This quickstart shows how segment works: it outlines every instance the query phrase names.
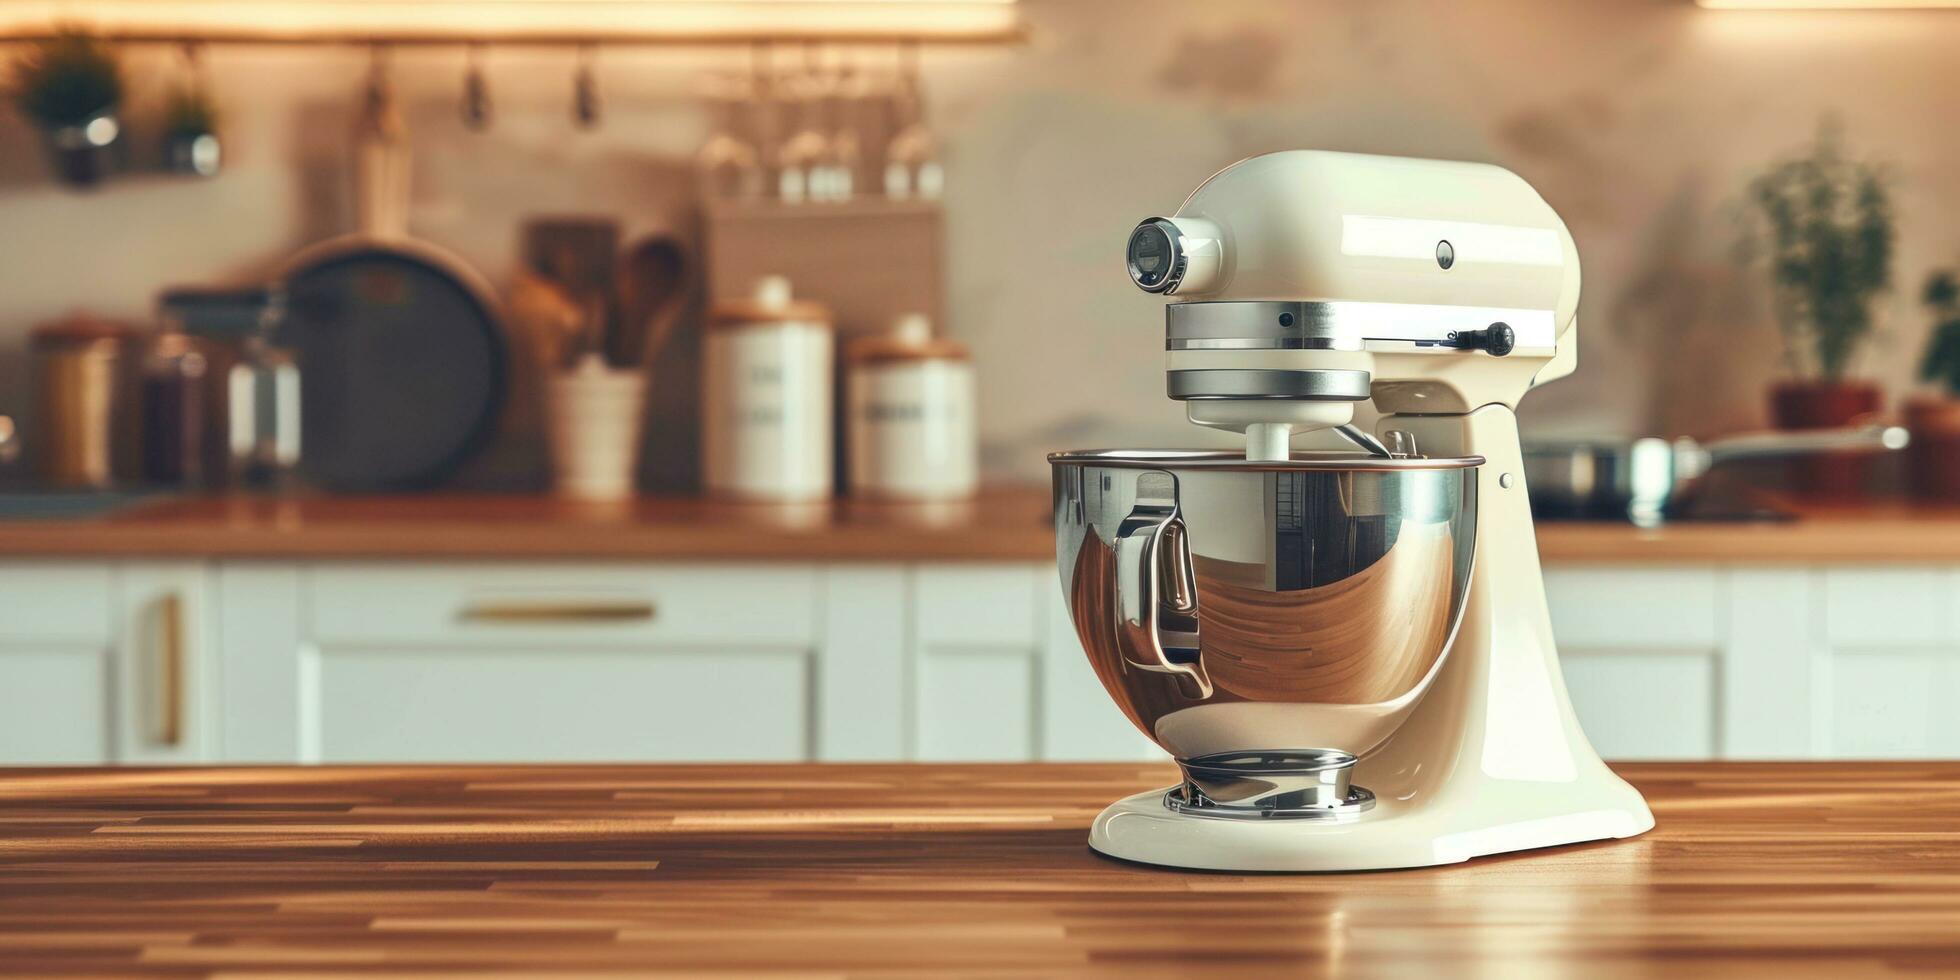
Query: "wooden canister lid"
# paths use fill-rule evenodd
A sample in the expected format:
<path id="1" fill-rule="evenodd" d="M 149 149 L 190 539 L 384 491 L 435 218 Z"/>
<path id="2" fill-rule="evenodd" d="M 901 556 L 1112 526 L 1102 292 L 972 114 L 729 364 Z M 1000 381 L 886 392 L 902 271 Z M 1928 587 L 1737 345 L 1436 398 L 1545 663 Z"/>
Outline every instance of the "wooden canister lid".
<path id="1" fill-rule="evenodd" d="M 834 324 L 830 309 L 817 302 L 793 299 L 788 280 L 779 276 L 768 276 L 758 281 L 749 297 L 716 301 L 709 310 L 707 322 L 711 328 L 734 328 L 791 323 L 829 327 Z"/>
<path id="2" fill-rule="evenodd" d="M 85 345 L 102 341 L 128 341 L 139 337 L 143 332 L 126 323 L 100 318 L 87 313 L 77 313 L 62 319 L 41 324 L 33 328 L 29 334 L 30 345 L 36 347 L 56 347 Z"/>
<path id="3" fill-rule="evenodd" d="M 876 336 L 857 339 L 850 342 L 847 355 L 853 364 L 873 364 L 919 360 L 949 360 L 966 361 L 971 357 L 965 345 L 942 338 L 934 338 L 921 343 L 912 343 L 884 336 Z"/>
<path id="4" fill-rule="evenodd" d="M 847 358 L 852 364 L 867 365 L 922 360 L 946 360 L 965 361 L 971 358 L 968 349 L 958 342 L 932 335 L 930 323 L 923 314 L 909 314 L 899 318 L 890 332 L 853 339 L 847 347 Z"/>

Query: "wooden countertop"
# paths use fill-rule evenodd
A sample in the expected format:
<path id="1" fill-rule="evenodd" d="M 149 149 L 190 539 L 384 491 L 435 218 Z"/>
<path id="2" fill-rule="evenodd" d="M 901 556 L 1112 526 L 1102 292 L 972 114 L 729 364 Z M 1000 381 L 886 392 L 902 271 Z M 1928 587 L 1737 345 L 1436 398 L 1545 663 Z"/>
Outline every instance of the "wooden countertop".
<path id="1" fill-rule="evenodd" d="M 272 558 L 397 557 L 505 557 L 619 559 L 882 560 L 1052 560 L 1054 549 L 1047 490 L 1017 489 L 985 493 L 970 501 L 948 504 L 873 503 L 844 500 L 792 505 L 729 502 L 692 498 L 645 498 L 614 504 L 581 503 L 542 495 L 435 494 L 368 497 L 209 497 L 157 501 L 93 520 L 0 522 L 0 555 L 119 555 Z"/>
<path id="2" fill-rule="evenodd" d="M 1960 969 L 1960 763 L 1883 764 L 1636 764 L 1618 768 L 1647 794 L 1659 826 L 1641 838 L 1488 858 L 1453 867 L 1369 874 L 1300 876 L 1188 873 L 1123 864 L 1096 856 L 1084 846 L 1087 822 L 1106 801 L 1172 779 L 1167 765 L 428 767 L 0 771 L 0 972 L 107 976 L 499 970 L 517 974 L 853 975 L 1297 974 L 1538 976 L 1856 976 L 1891 970 L 1930 976 Z"/>
<path id="3" fill-rule="evenodd" d="M 1541 558 L 1545 563 L 1563 563 L 1884 564 L 1960 563 L 1960 508 L 1883 504 L 1863 506 L 1799 507 L 1795 519 L 1786 521 L 1684 522 L 1644 530 L 1621 522 L 1544 522 L 1536 526 Z"/>
<path id="4" fill-rule="evenodd" d="M 1046 488 L 992 490 L 969 502 L 935 505 L 842 501 L 793 506 L 650 497 L 616 505 L 579 504 L 543 496 L 442 494 L 375 497 L 209 497 L 155 501 L 99 518 L 68 520 L 0 520 L 0 556 L 123 556 L 265 558 L 542 558 L 728 560 L 1045 561 L 1054 555 Z M 1683 523 L 1645 531 L 1622 523 L 1544 523 L 1537 528 L 1541 555 L 1547 563 L 1619 563 L 1960 562 L 1960 508 L 1875 507 L 1808 510 L 1799 520 L 1780 523 Z"/>

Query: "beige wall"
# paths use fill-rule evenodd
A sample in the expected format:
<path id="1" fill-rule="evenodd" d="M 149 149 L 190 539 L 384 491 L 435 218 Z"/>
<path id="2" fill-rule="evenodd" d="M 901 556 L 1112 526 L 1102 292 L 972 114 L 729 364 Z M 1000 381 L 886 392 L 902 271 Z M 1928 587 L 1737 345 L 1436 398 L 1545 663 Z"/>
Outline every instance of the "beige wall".
<path id="1" fill-rule="evenodd" d="M 1685 0 L 1074 3 L 1026 2 L 1036 39 L 1019 51 L 931 54 L 933 113 L 947 140 L 951 331 L 978 351 L 988 463 L 996 477 L 1041 477 L 1040 453 L 1063 446 L 1204 443 L 1161 393 L 1158 303 L 1129 287 L 1116 266 L 1122 238 L 1136 217 L 1170 209 L 1211 170 L 1251 153 L 1304 146 L 1497 161 L 1531 179 L 1571 224 L 1585 262 L 1585 358 L 1575 378 L 1534 395 L 1525 415 L 1540 435 L 1650 431 L 1705 434 L 1759 423 L 1763 387 L 1777 372 L 1779 348 L 1761 309 L 1757 277 L 1729 264 L 1736 191 L 1761 163 L 1804 143 L 1825 111 L 1842 116 L 1854 148 L 1891 162 L 1899 184 L 1901 289 L 1863 367 L 1903 393 L 1925 323 L 1910 299 L 1927 266 L 1960 261 L 1960 172 L 1960 12 L 1703 12 Z M 266 269 L 303 242 L 345 227 L 340 141 L 349 128 L 363 62 L 358 52 L 216 51 L 210 67 L 226 108 L 231 168 L 214 183 L 142 176 L 79 196 L 48 184 L 28 131 L 0 123 L 0 352 L 15 350 L 30 324 L 81 304 L 123 316 L 143 313 L 158 285 Z M 684 219 L 684 161 L 704 129 L 689 97 L 690 78 L 717 57 L 696 52 L 605 53 L 601 76 L 609 115 L 600 133 L 577 133 L 568 122 L 570 57 L 559 53 L 491 52 L 490 73 L 499 119 L 489 134 L 468 134 L 457 121 L 460 52 L 402 55 L 399 72 L 419 153 L 413 227 L 501 280 L 513 259 L 518 220 L 537 212 L 608 211 L 641 229 Z M 0 412 L 24 402 L 18 357 L 0 353 Z M 158 52 L 133 66 L 150 101 L 173 64 Z"/>

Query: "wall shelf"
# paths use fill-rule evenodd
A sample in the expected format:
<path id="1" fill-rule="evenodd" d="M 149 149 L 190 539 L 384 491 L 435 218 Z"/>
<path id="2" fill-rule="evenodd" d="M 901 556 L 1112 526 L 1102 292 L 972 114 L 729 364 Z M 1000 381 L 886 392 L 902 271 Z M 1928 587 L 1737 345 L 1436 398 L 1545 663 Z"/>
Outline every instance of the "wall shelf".
<path id="1" fill-rule="evenodd" d="M 0 0 L 0 42 L 33 41 L 75 28 L 116 43 L 365 45 L 628 46 L 744 45 L 762 43 L 1002 45 L 1026 39 L 1016 0 L 385 0 L 88 0 Z"/>

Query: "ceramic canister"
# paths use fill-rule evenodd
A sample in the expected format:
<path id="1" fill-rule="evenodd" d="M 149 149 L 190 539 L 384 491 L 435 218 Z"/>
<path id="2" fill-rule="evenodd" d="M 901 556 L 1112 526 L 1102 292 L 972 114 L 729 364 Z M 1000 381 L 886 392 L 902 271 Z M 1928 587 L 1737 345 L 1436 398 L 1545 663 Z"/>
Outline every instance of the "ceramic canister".
<path id="1" fill-rule="evenodd" d="M 856 496 L 938 500 L 970 496 L 978 485 L 974 377 L 969 355 L 962 345 L 932 336 L 929 321 L 922 315 L 903 316 L 888 334 L 855 340 L 850 346 L 847 388 L 849 487 Z"/>
<path id="2" fill-rule="evenodd" d="M 710 493 L 764 500 L 810 500 L 829 496 L 833 488 L 832 403 L 833 326 L 829 311 L 817 303 L 793 300 L 787 279 L 765 276 L 750 298 L 717 302 L 710 312 L 703 356 L 703 441 L 705 486 Z"/>
<path id="3" fill-rule="evenodd" d="M 647 385 L 643 370 L 609 368 L 601 354 L 590 353 L 569 371 L 553 373 L 547 382 L 549 444 L 556 492 L 578 500 L 609 501 L 629 499 L 635 492 L 635 477 L 642 441 Z"/>

